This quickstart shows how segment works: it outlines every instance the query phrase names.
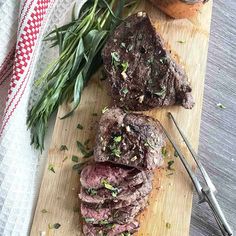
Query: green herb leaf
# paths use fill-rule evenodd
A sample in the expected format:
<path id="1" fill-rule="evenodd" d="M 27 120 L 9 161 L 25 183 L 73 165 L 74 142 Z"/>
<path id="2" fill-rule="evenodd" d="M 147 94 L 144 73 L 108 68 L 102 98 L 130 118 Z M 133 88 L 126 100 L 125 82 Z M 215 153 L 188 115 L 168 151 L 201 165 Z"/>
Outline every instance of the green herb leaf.
<path id="1" fill-rule="evenodd" d="M 90 188 L 88 189 L 86 189 L 86 191 L 89 195 L 94 196 L 97 194 L 97 190 Z"/>
<path id="2" fill-rule="evenodd" d="M 113 64 L 116 68 L 119 64 L 120 66 L 120 57 L 118 53 L 116 52 L 112 52 L 111 54 L 112 62 L 112 66 Z"/>
<path id="3" fill-rule="evenodd" d="M 84 141 L 84 145 L 87 146 L 89 144 L 90 140 L 91 139 L 87 139 Z M 87 148 L 87 147 L 86 146 L 86 148 Z"/>
<path id="4" fill-rule="evenodd" d="M 178 157 L 178 154 L 175 150 L 174 152 L 174 156 L 177 157 Z"/>
<path id="5" fill-rule="evenodd" d="M 162 89 L 161 91 L 153 93 L 156 95 L 160 97 L 161 97 L 165 96 L 166 92 L 166 89 Z"/>
<path id="6" fill-rule="evenodd" d="M 185 41 L 179 40 L 176 42 L 183 44 L 185 43 Z"/>
<path id="7" fill-rule="evenodd" d="M 117 136 L 113 138 L 114 142 L 118 143 L 121 142 L 122 138 L 122 136 Z"/>
<path id="8" fill-rule="evenodd" d="M 171 228 L 171 224 L 167 222 L 166 224 L 166 228 L 169 229 Z"/>
<path id="9" fill-rule="evenodd" d="M 61 145 L 60 150 L 61 151 L 68 150 L 67 146 L 65 145 Z"/>
<path id="10" fill-rule="evenodd" d="M 77 130 L 78 129 L 82 130 L 83 128 L 84 127 L 80 124 L 78 124 L 77 126 Z"/>
<path id="11" fill-rule="evenodd" d="M 88 154 L 87 153 L 86 147 L 81 143 L 82 142 L 77 141 L 77 146 L 80 152 L 84 155 Z"/>
<path id="12" fill-rule="evenodd" d="M 53 164 L 49 164 L 48 169 L 49 170 L 53 172 L 54 173 L 56 173 L 54 169 L 54 165 Z"/>
<path id="13" fill-rule="evenodd" d="M 107 106 L 102 109 L 102 114 L 103 114 L 107 111 L 109 110 Z"/>
<path id="14" fill-rule="evenodd" d="M 223 104 L 219 103 L 217 105 L 218 108 L 225 109 L 226 108 Z"/>
<path id="15" fill-rule="evenodd" d="M 144 142 L 144 146 L 148 146 L 153 149 L 155 149 L 155 146 L 152 144 L 151 143 L 149 140 L 146 140 L 145 144 Z"/>
<path id="16" fill-rule="evenodd" d="M 166 147 L 165 146 L 163 147 L 162 148 L 161 150 L 163 158 L 166 158 L 168 153 Z"/>
<path id="17" fill-rule="evenodd" d="M 103 179 L 101 182 L 102 184 L 106 189 L 110 190 L 113 197 L 116 197 L 118 193 L 118 189 L 112 186 L 108 181 Z"/>
<path id="18" fill-rule="evenodd" d="M 85 167 L 86 163 L 87 162 L 82 162 L 84 163 L 80 163 L 73 165 L 72 169 L 75 170 L 77 170 L 79 174 L 80 174 L 84 167 Z"/>
<path id="19" fill-rule="evenodd" d="M 96 220 L 94 218 L 83 218 L 86 223 L 92 223 Z"/>
<path id="20" fill-rule="evenodd" d="M 129 66 L 128 62 L 124 62 L 121 64 L 122 68 L 122 72 L 126 72 Z"/>
<path id="21" fill-rule="evenodd" d="M 53 224 L 49 224 L 48 227 L 50 229 L 59 229 L 61 226 L 61 224 L 57 223 Z"/>
<path id="22" fill-rule="evenodd" d="M 174 170 L 172 167 L 173 163 L 174 165 L 174 160 L 170 160 L 172 161 L 168 161 L 168 164 L 167 169 L 170 170 Z"/>
<path id="23" fill-rule="evenodd" d="M 104 225 L 109 224 L 108 220 L 103 220 L 99 221 L 100 226 L 101 225 Z"/>
<path id="24" fill-rule="evenodd" d="M 120 46 L 120 47 L 125 49 L 126 47 L 126 45 L 123 41 Z"/>
<path id="25" fill-rule="evenodd" d="M 73 163 L 74 162 L 78 162 L 79 160 L 78 156 L 73 155 L 72 158 Z"/>
<path id="26" fill-rule="evenodd" d="M 68 156 L 67 156 L 61 161 L 64 162 L 68 159 Z"/>
<path id="27" fill-rule="evenodd" d="M 92 156 L 93 156 L 94 153 L 92 149 L 91 151 L 87 152 L 83 157 L 84 158 L 88 158 Z"/>
<path id="28" fill-rule="evenodd" d="M 42 208 L 41 213 L 47 213 L 49 212 L 45 209 L 43 209 Z"/>
<path id="29" fill-rule="evenodd" d="M 92 116 L 98 116 L 98 114 L 96 113 L 92 113 Z"/>
<path id="30" fill-rule="evenodd" d="M 122 93 L 126 94 L 130 91 L 126 88 L 123 88 L 122 91 Z"/>

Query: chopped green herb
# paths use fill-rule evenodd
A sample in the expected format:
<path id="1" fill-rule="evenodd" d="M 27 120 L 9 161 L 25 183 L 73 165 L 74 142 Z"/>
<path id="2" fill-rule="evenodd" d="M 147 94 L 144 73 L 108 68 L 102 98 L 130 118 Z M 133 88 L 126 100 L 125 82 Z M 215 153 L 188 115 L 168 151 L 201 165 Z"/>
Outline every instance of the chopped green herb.
<path id="1" fill-rule="evenodd" d="M 166 176 L 170 176 L 174 174 L 173 172 L 171 173 L 166 174 Z"/>
<path id="2" fill-rule="evenodd" d="M 179 40 L 176 42 L 183 44 L 185 43 L 185 41 Z"/>
<path id="3" fill-rule="evenodd" d="M 166 228 L 169 229 L 171 228 L 171 224 L 167 222 L 166 224 Z"/>
<path id="4" fill-rule="evenodd" d="M 114 139 L 114 142 L 118 143 L 121 142 L 122 138 L 122 136 L 118 136 L 114 137 L 113 141 Z"/>
<path id="5" fill-rule="evenodd" d="M 175 150 L 174 152 L 174 156 L 177 157 L 178 157 L 178 154 Z"/>
<path id="6" fill-rule="evenodd" d="M 163 57 L 158 60 L 162 63 L 160 64 L 165 64 L 163 63 L 167 62 L 167 58 L 165 57 Z"/>
<path id="7" fill-rule="evenodd" d="M 90 188 L 88 189 L 86 189 L 86 191 L 89 195 L 94 196 L 97 194 L 97 190 Z"/>
<path id="8" fill-rule="evenodd" d="M 154 58 L 152 56 L 151 58 L 147 60 L 148 65 L 149 64 L 152 64 L 154 62 Z"/>
<path id="9" fill-rule="evenodd" d="M 77 141 L 77 146 L 80 152 L 84 155 L 88 154 L 87 153 L 86 147 L 81 143 L 82 142 Z"/>
<path id="10" fill-rule="evenodd" d="M 112 186 L 108 181 L 103 179 L 101 182 L 102 184 L 106 189 L 110 190 L 113 197 L 116 197 L 118 193 L 118 189 Z"/>
<path id="11" fill-rule="evenodd" d="M 109 224 L 108 220 L 102 220 L 100 221 L 99 222 L 100 225 L 105 225 Z"/>
<path id="12" fill-rule="evenodd" d="M 152 148 L 152 149 L 156 149 L 155 148 L 148 139 L 147 141 L 146 139 L 146 143 L 145 141 L 144 146 L 148 146 Z"/>
<path id="13" fill-rule="evenodd" d="M 89 144 L 90 140 L 91 139 L 87 139 L 84 141 L 84 145 L 87 146 Z"/>
<path id="14" fill-rule="evenodd" d="M 86 223 L 92 223 L 96 220 L 94 218 L 83 218 Z"/>
<path id="15" fill-rule="evenodd" d="M 123 88 L 122 91 L 122 93 L 126 94 L 130 91 L 126 88 Z"/>
<path id="16" fill-rule="evenodd" d="M 130 236 L 132 235 L 128 232 L 124 232 L 126 233 L 122 233 L 121 236 Z"/>
<path id="17" fill-rule="evenodd" d="M 80 163 L 73 165 L 72 169 L 75 170 L 77 170 L 79 174 L 80 173 L 81 173 L 82 170 L 86 164 L 86 162 L 82 162 L 84 163 Z"/>
<path id="18" fill-rule="evenodd" d="M 48 169 L 49 170 L 53 172 L 54 173 L 55 173 L 54 166 L 53 164 L 49 164 Z"/>
<path id="19" fill-rule="evenodd" d="M 133 48 L 134 47 L 131 43 L 130 46 L 129 44 L 126 50 L 128 52 L 130 52 Z"/>
<path id="20" fill-rule="evenodd" d="M 65 145 L 61 145 L 60 150 L 61 151 L 68 150 L 67 146 Z"/>
<path id="21" fill-rule="evenodd" d="M 73 163 L 74 162 L 78 162 L 79 160 L 78 156 L 73 155 L 72 158 Z"/>
<path id="22" fill-rule="evenodd" d="M 123 41 L 120 45 L 120 47 L 125 49 L 126 47 L 126 45 Z"/>
<path id="23" fill-rule="evenodd" d="M 46 213 L 49 212 L 45 209 L 42 209 L 41 212 L 42 213 Z"/>
<path id="24" fill-rule="evenodd" d="M 166 93 L 166 89 L 161 89 L 163 90 L 153 93 L 156 95 L 160 97 L 163 97 Z"/>
<path id="25" fill-rule="evenodd" d="M 102 109 L 102 114 L 103 114 L 107 111 L 109 110 L 107 106 Z"/>
<path id="26" fill-rule="evenodd" d="M 129 66 L 129 63 L 128 62 L 124 62 L 121 64 L 122 68 L 122 72 L 126 72 Z"/>
<path id="27" fill-rule="evenodd" d="M 167 169 L 170 170 L 174 170 L 172 167 L 173 163 L 174 165 L 174 160 L 170 160 L 172 161 L 168 161 L 168 164 Z"/>
<path id="28" fill-rule="evenodd" d="M 217 105 L 218 108 L 225 109 L 226 108 L 223 104 L 219 103 Z"/>
<path id="29" fill-rule="evenodd" d="M 116 149 L 112 149 L 112 155 L 113 153 L 116 157 L 120 157 L 121 153 L 121 150 L 118 148 L 114 148 Z"/>
<path id="30" fill-rule="evenodd" d="M 98 116 L 98 114 L 96 113 L 92 113 L 92 116 Z"/>
<path id="31" fill-rule="evenodd" d="M 64 162 L 68 159 L 68 156 L 67 156 L 61 161 Z"/>
<path id="32" fill-rule="evenodd" d="M 112 61 L 112 66 L 113 64 L 116 68 L 120 63 L 120 57 L 118 53 L 117 52 L 113 52 L 111 53 Z"/>
<path id="33" fill-rule="evenodd" d="M 168 153 L 166 147 L 165 146 L 161 148 L 163 149 L 161 151 L 164 158 L 166 158 Z"/>
<path id="34" fill-rule="evenodd" d="M 94 155 L 92 154 L 94 153 L 92 149 L 91 151 L 87 152 L 83 157 L 84 158 L 88 158 Z"/>
<path id="35" fill-rule="evenodd" d="M 78 129 L 82 130 L 83 128 L 83 126 L 82 125 L 78 123 L 77 128 Z"/>
<path id="36" fill-rule="evenodd" d="M 59 229 L 61 226 L 61 224 L 57 223 L 53 224 L 49 224 L 48 227 L 50 229 Z"/>

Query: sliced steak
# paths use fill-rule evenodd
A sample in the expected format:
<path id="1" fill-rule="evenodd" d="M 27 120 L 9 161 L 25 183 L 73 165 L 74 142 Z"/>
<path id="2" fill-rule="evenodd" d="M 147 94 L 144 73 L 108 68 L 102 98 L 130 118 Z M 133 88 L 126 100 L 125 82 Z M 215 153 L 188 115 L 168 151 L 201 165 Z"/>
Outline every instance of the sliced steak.
<path id="1" fill-rule="evenodd" d="M 94 163 L 87 166 L 82 170 L 80 179 L 81 183 L 81 184 L 84 188 L 88 188 L 97 189 L 103 187 L 102 180 L 107 180 L 110 184 L 115 185 L 115 186 L 120 184 L 125 178 L 129 178 L 129 174 L 130 176 L 132 171 L 130 168 L 112 165 L 109 163 Z"/>
<path id="2" fill-rule="evenodd" d="M 126 113 L 118 108 L 112 108 L 104 113 L 100 121 L 94 153 L 95 161 L 100 162 L 105 162 L 107 161 L 137 168 L 141 170 L 150 170 L 160 166 L 162 163 L 162 148 L 165 144 L 165 138 L 164 133 L 158 121 L 150 117 L 134 113 Z"/>
<path id="3" fill-rule="evenodd" d="M 180 104 L 186 108 L 192 108 L 194 104 L 191 92 L 191 88 L 187 80 L 187 77 L 184 71 L 171 57 L 169 52 L 165 49 L 160 36 L 158 35 L 149 18 L 145 12 L 140 12 L 129 17 L 117 27 L 114 33 L 107 42 L 102 53 L 105 70 L 108 78 L 108 84 L 110 88 L 110 93 L 113 98 L 116 105 L 131 110 L 147 110 L 156 107 L 168 106 L 175 104 Z"/>
<path id="4" fill-rule="evenodd" d="M 86 220 L 87 219 L 94 224 L 102 224 L 107 223 L 105 224 L 112 223 L 125 224 L 133 221 L 134 217 L 136 217 L 139 212 L 144 209 L 147 203 L 148 197 L 147 195 L 146 197 L 138 199 L 139 200 L 133 201 L 131 205 L 115 209 L 110 205 L 106 207 L 99 207 L 99 205 L 94 204 L 90 204 L 83 202 L 81 204 L 81 213 L 82 217 Z"/>
<path id="5" fill-rule="evenodd" d="M 87 223 L 86 222 L 83 226 L 83 231 L 84 235 L 89 236 L 119 236 L 123 234 L 121 233 L 127 233 L 128 236 L 128 233 L 132 234 L 137 231 L 139 227 L 139 223 L 138 222 L 134 220 L 133 222 L 126 224 L 121 224 L 123 225 L 118 224 L 100 225 L 95 225 Z"/>
<path id="6" fill-rule="evenodd" d="M 109 190 L 105 188 L 100 189 L 95 192 L 95 194 L 91 194 L 87 189 L 81 187 L 81 191 L 79 195 L 80 199 L 84 202 L 98 204 L 108 205 L 112 205 L 114 209 L 115 208 L 118 208 L 122 206 L 127 206 L 131 204 L 138 199 L 144 197 L 149 194 L 152 189 L 152 181 L 153 174 L 150 172 L 146 172 L 146 177 L 141 182 L 143 183 L 138 183 L 131 186 L 129 184 L 125 185 L 122 187 L 118 188 L 118 192 L 116 196 L 112 195 L 112 191 Z"/>

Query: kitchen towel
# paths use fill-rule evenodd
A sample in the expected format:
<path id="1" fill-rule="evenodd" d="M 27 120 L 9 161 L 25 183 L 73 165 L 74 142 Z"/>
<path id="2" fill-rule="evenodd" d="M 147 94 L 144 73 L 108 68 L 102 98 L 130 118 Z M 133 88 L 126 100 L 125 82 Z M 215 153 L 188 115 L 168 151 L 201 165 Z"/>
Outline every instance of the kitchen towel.
<path id="1" fill-rule="evenodd" d="M 0 236 L 24 236 L 29 234 L 31 221 L 33 215 L 35 200 L 37 196 L 40 181 L 38 172 L 39 166 L 40 153 L 34 150 L 30 145 L 30 132 L 27 128 L 26 124 L 27 112 L 40 95 L 41 88 L 35 88 L 33 85 L 34 81 L 40 76 L 51 60 L 57 56 L 57 48 L 49 49 L 48 45 L 42 41 L 44 35 L 54 27 L 68 21 L 74 1 L 70 0 L 0 0 Z M 85 0 L 77 2 L 78 11 Z"/>

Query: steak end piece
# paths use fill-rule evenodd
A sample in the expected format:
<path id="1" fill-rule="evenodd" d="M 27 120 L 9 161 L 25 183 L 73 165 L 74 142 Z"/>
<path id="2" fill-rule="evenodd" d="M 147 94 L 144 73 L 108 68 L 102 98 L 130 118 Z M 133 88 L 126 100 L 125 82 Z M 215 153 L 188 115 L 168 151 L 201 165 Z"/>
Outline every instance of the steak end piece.
<path id="1" fill-rule="evenodd" d="M 140 12 L 129 17 L 118 26 L 107 42 L 102 53 L 105 71 L 108 78 L 108 84 L 115 104 L 125 109 L 138 111 L 151 109 L 152 108 L 180 104 L 187 109 L 191 109 L 194 105 L 193 98 L 191 94 L 191 88 L 187 80 L 187 77 L 184 71 L 171 57 L 169 52 L 165 49 L 160 36 L 158 35 L 149 18 L 145 12 Z"/>
<path id="2" fill-rule="evenodd" d="M 100 162 L 104 162 L 109 161 L 118 164 L 134 167 L 141 170 L 151 170 L 162 165 L 162 148 L 165 144 L 165 135 L 158 121 L 150 117 L 135 113 L 126 113 L 118 108 L 112 108 L 104 113 L 100 121 L 98 133 L 94 153 L 95 161 Z"/>
<path id="3" fill-rule="evenodd" d="M 126 224 L 117 224 L 99 225 L 95 225 L 87 223 L 86 222 L 83 226 L 83 231 L 84 235 L 89 236 L 115 236 L 120 235 L 123 233 L 128 233 L 132 234 L 137 231 L 139 227 L 139 223 L 135 220 L 130 223 Z"/>

